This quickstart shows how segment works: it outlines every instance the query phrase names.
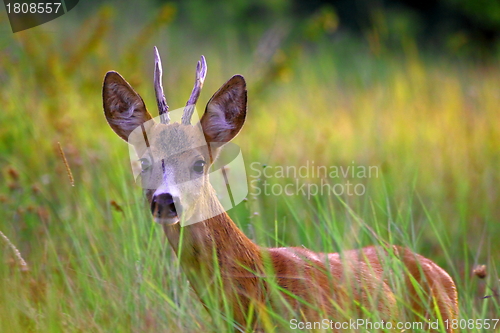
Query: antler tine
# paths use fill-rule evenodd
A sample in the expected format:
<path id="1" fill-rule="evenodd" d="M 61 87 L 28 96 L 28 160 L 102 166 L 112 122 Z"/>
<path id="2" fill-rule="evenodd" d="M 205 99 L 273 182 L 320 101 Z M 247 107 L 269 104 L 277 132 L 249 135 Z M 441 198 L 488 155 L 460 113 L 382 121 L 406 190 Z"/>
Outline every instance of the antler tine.
<path id="1" fill-rule="evenodd" d="M 189 99 L 187 103 L 181 120 L 182 124 L 187 125 L 191 124 L 191 117 L 194 112 L 194 108 L 197 101 L 201 92 L 203 85 L 207 72 L 207 66 L 206 61 L 204 56 L 202 55 L 200 60 L 197 64 L 196 75 L 195 83 Z"/>
<path id="2" fill-rule="evenodd" d="M 161 123 L 166 124 L 170 122 L 168 111 L 168 106 L 164 94 L 162 83 L 162 65 L 160 56 L 157 48 L 155 45 L 154 49 L 155 53 L 155 63 L 154 80 L 154 84 L 156 97 L 160 118 Z"/>

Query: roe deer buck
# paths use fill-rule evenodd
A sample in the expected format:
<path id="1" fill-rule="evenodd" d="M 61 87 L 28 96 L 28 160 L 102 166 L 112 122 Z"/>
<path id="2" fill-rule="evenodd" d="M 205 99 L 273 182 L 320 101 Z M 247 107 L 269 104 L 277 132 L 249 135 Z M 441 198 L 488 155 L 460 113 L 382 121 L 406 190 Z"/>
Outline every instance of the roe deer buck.
<path id="1" fill-rule="evenodd" d="M 257 246 L 240 230 L 222 208 L 208 180 L 208 170 L 223 145 L 233 139 L 241 129 L 246 118 L 247 100 L 246 82 L 242 76 L 234 75 L 211 98 L 199 123 L 191 126 L 190 120 L 206 74 L 206 64 L 203 57 L 198 64 L 194 89 L 184 111 L 181 123 L 171 123 L 161 81 L 162 69 L 158 52 L 155 47 L 155 91 L 161 119 L 159 123 L 153 121 L 141 97 L 117 72 L 111 71 L 106 74 L 103 85 L 103 104 L 105 116 L 112 129 L 122 138 L 134 146 L 139 156 L 146 156 L 143 162 L 144 173 L 154 164 L 160 165 L 161 176 L 157 178 L 158 184 L 145 189 L 154 220 L 160 223 L 190 282 L 202 302 L 212 292 L 219 292 L 231 312 L 237 328 L 244 330 L 261 329 L 267 305 L 284 313 L 285 318 L 293 313 L 299 320 L 316 321 L 323 317 L 339 321 L 346 320 L 347 313 L 361 318 L 374 311 L 387 323 L 401 318 L 396 299 L 406 299 L 415 317 L 424 321 L 432 316 L 444 322 L 457 318 L 458 310 L 456 287 L 451 277 L 432 261 L 405 248 L 394 246 L 374 246 L 337 253 L 316 253 L 304 248 L 265 248 Z M 407 296 L 396 295 L 392 278 L 398 273 L 388 272 L 386 260 L 401 262 L 401 274 Z M 146 150 L 153 156 L 167 145 L 183 146 L 175 157 L 147 161 Z M 270 295 L 270 277 L 279 295 L 279 300 L 287 302 L 289 306 L 274 306 L 278 301 Z M 219 212 L 214 216 L 205 215 L 198 223 L 186 225 L 180 222 L 201 217 L 207 209 Z M 192 180 L 188 195 L 178 187 L 182 180 Z M 130 134 L 137 128 L 141 129 L 139 139 Z M 217 277 L 222 279 L 222 283 L 213 283 Z"/>

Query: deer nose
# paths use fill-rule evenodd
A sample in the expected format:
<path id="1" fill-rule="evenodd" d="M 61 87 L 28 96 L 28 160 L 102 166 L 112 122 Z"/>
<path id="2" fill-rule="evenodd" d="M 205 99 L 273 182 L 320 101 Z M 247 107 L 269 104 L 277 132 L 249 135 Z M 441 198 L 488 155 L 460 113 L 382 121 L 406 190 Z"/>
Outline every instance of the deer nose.
<path id="1" fill-rule="evenodd" d="M 173 196 L 169 193 L 161 193 L 159 194 L 155 194 L 152 199 L 151 204 L 151 211 L 154 217 L 161 218 L 174 218 L 180 216 L 180 203 L 178 198 Z"/>

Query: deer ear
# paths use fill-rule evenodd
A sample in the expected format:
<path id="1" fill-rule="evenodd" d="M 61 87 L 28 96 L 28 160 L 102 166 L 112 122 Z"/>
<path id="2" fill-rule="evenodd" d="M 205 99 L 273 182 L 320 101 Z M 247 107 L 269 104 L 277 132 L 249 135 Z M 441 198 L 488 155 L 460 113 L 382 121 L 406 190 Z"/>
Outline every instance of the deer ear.
<path id="1" fill-rule="evenodd" d="M 222 86 L 212 97 L 208 103 L 200 122 L 207 142 L 229 142 L 238 134 L 244 123 L 246 115 L 247 103 L 247 93 L 245 79 L 240 75 L 235 75 Z"/>
<path id="2" fill-rule="evenodd" d="M 127 141 L 130 134 L 133 130 L 147 121 L 153 118 L 148 112 L 142 99 L 118 72 L 110 71 L 105 75 L 103 86 L 103 105 L 105 116 L 111 128 L 123 139 Z"/>

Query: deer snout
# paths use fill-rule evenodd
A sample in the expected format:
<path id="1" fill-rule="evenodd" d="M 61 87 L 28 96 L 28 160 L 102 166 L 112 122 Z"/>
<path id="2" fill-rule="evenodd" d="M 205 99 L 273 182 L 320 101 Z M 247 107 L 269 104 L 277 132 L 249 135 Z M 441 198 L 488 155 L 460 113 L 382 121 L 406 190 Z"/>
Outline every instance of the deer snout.
<path id="1" fill-rule="evenodd" d="M 174 224 L 178 222 L 181 214 L 181 207 L 179 198 L 171 195 L 170 193 L 161 193 L 153 195 L 151 202 L 151 211 L 154 218 L 156 222 L 164 224 Z"/>

